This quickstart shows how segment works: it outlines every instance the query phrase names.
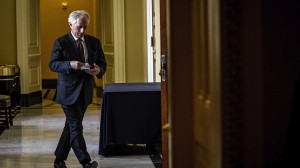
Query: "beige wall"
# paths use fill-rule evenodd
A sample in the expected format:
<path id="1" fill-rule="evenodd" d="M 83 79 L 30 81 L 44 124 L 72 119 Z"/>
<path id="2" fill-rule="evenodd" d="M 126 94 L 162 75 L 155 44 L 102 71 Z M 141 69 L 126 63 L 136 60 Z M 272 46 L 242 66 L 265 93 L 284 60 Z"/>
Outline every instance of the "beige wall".
<path id="1" fill-rule="evenodd" d="M 95 30 L 95 20 L 96 18 L 94 8 L 96 0 L 71 0 L 67 1 L 68 4 L 67 9 L 62 9 L 62 1 L 56 1 L 40 0 L 40 7 L 41 29 L 41 42 L 42 52 L 41 50 L 42 56 L 42 79 L 57 79 L 57 73 L 51 72 L 49 69 L 48 65 L 54 40 L 59 37 L 69 32 L 70 30 L 67 20 L 68 16 L 72 11 L 77 10 L 83 9 L 90 13 L 91 17 L 91 20 L 86 33 L 93 35 L 98 35 Z"/>
<path id="2" fill-rule="evenodd" d="M 41 23 L 40 27 L 41 43 L 41 59 L 42 79 L 57 79 L 57 74 L 49 70 L 48 65 L 53 44 L 53 43 L 56 38 L 69 32 L 69 27 L 67 21 L 68 16 L 71 11 L 79 9 L 83 9 L 87 11 L 91 14 L 91 21 L 87 31 L 88 34 L 95 35 L 101 39 L 101 26 L 100 17 L 101 9 L 99 5 L 101 4 L 99 0 L 69 0 L 68 3 L 67 9 L 62 9 L 62 1 L 54 1 L 40 0 L 40 15 Z M 125 0 L 125 27 L 126 59 L 125 63 L 126 69 L 126 82 L 147 82 L 147 73 L 146 30 L 146 5 L 145 0 Z M 0 26 L 0 37 L 5 40 L 0 41 L 1 48 L 0 51 L 0 65 L 5 64 L 17 64 L 17 50 L 16 27 L 16 1 L 6 0 L 8 1 L 0 1 L 0 15 L 6 17 L 5 22 L 5 26 Z"/>
<path id="3" fill-rule="evenodd" d="M 147 45 L 146 34 L 147 36 L 146 23 L 146 0 L 125 0 L 125 36 L 126 58 L 126 82 L 147 82 L 147 50 L 146 52 Z"/>
<path id="4" fill-rule="evenodd" d="M 15 0 L 1 0 L 0 3 L 0 16 L 2 16 L 6 18 L 1 21 L 2 23 L 0 27 L 0 36 L 2 40 L 0 40 L 0 47 L 1 45 L 0 52 L 0 65 L 10 64 L 15 65 L 17 64 L 17 51 L 16 30 L 16 7 L 15 9 L 16 4 Z"/>

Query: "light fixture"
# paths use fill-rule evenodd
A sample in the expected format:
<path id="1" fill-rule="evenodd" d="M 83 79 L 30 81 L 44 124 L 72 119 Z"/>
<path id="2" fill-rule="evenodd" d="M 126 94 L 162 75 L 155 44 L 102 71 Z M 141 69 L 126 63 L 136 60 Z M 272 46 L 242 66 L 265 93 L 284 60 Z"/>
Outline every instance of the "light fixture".
<path id="1" fill-rule="evenodd" d="M 67 9 L 67 7 L 68 3 L 66 2 L 62 2 L 62 9 Z"/>

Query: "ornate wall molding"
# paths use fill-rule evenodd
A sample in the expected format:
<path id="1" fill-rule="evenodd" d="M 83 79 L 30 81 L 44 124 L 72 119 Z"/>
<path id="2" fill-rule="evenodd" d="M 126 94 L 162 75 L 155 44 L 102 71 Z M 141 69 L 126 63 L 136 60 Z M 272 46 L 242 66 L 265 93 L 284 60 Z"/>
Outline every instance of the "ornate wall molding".
<path id="1" fill-rule="evenodd" d="M 40 93 L 42 89 L 41 75 L 41 53 L 40 44 L 39 9 L 39 0 L 23 0 L 21 1 L 16 1 L 16 6 L 17 36 L 17 61 L 20 68 L 20 73 L 21 93 L 22 95 L 27 95 L 31 96 L 31 93 Z M 26 99 L 25 96 L 23 96 L 22 104 L 26 106 L 32 104 L 30 101 L 31 98 Z M 36 98 L 35 102 L 40 103 L 41 101 L 41 96 Z M 36 94 L 33 95 L 36 96 Z"/>

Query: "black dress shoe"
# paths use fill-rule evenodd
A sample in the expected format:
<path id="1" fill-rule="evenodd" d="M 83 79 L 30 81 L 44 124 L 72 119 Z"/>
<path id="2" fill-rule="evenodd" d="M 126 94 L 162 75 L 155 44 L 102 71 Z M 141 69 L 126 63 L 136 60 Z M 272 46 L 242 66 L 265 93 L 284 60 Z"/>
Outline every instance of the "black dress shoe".
<path id="1" fill-rule="evenodd" d="M 54 168 L 67 168 L 65 162 L 63 161 L 54 161 Z"/>
<path id="2" fill-rule="evenodd" d="M 98 163 L 96 161 L 92 161 L 94 162 L 88 163 L 83 165 L 83 168 L 97 168 L 98 167 Z"/>

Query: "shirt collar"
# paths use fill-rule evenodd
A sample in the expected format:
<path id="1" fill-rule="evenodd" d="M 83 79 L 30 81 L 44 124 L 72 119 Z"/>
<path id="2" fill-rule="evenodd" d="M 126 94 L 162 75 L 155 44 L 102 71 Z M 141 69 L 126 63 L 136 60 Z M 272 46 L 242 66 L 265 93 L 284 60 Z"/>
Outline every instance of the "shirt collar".
<path id="1" fill-rule="evenodd" d="M 71 33 L 76 42 L 78 39 L 78 38 L 74 36 L 72 32 Z M 85 41 L 84 36 L 80 39 L 84 42 Z"/>

